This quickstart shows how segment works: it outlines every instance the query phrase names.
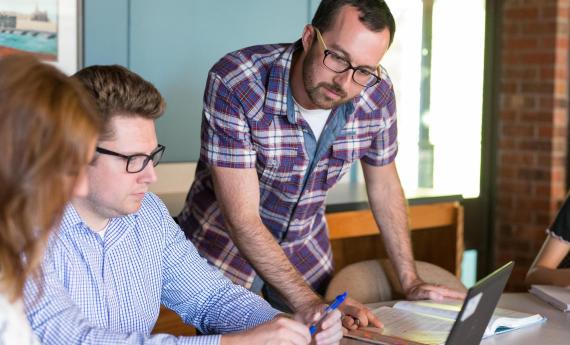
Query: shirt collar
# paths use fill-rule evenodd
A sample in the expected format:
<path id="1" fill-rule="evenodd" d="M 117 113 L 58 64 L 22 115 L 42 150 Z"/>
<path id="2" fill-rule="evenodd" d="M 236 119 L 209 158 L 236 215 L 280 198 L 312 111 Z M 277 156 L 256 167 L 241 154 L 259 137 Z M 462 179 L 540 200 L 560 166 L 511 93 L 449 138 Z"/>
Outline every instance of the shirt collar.
<path id="1" fill-rule="evenodd" d="M 272 66 L 269 73 L 269 77 L 267 85 L 266 99 L 264 105 L 264 112 L 269 114 L 287 116 L 288 100 L 290 96 L 288 91 L 289 87 L 290 75 L 292 65 L 293 53 L 299 49 L 302 49 L 301 40 L 298 40 L 285 49 Z"/>
<path id="2" fill-rule="evenodd" d="M 59 231 L 64 233 L 72 230 L 78 228 L 82 228 L 88 230 L 89 228 L 70 201 L 65 207 Z M 124 216 L 113 218 L 109 222 L 113 223 L 117 220 L 122 223 L 124 227 L 129 228 L 135 225 L 135 220 L 139 215 L 139 211 L 134 212 L 134 213 Z"/>

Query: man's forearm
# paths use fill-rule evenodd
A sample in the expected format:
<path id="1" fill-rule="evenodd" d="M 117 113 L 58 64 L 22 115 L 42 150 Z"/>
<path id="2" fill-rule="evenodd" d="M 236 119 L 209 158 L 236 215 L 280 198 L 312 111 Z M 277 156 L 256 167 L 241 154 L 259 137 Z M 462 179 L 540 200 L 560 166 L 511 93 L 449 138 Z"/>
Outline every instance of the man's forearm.
<path id="1" fill-rule="evenodd" d="M 408 222 L 406 202 L 402 193 L 396 191 L 389 194 L 390 196 L 382 202 L 371 200 L 372 210 L 378 225 L 383 231 L 381 232 L 389 256 L 393 263 L 403 288 L 405 290 L 418 278 L 416 270 L 412 250 Z M 392 200 L 387 203 L 386 200 Z"/>
<path id="2" fill-rule="evenodd" d="M 407 209 L 407 205 L 395 165 L 393 162 L 388 165 L 380 167 L 372 166 L 365 163 L 362 165 L 366 181 L 367 191 L 369 202 L 377 224 L 382 230 L 382 234 L 388 254 L 393 263 L 401 283 L 404 290 L 408 290 L 418 279 L 413 256 L 409 231 Z"/>
<path id="3" fill-rule="evenodd" d="M 268 283 L 279 291 L 287 300 L 294 310 L 299 310 L 306 306 L 315 304 L 320 302 L 320 298 L 315 294 L 311 288 L 290 261 L 269 231 L 260 220 L 249 224 L 232 225 L 230 232 L 232 239 L 245 259 L 250 262 L 260 276 Z"/>
<path id="4" fill-rule="evenodd" d="M 320 299 L 312 290 L 301 275 L 291 263 L 267 227 L 263 223 L 258 212 L 260 203 L 258 177 L 255 169 L 247 169 L 241 170 L 237 169 L 214 167 L 213 172 L 214 185 L 218 202 L 223 214 L 230 236 L 241 254 L 254 268 L 259 275 L 281 293 L 295 310 L 317 303 Z"/>

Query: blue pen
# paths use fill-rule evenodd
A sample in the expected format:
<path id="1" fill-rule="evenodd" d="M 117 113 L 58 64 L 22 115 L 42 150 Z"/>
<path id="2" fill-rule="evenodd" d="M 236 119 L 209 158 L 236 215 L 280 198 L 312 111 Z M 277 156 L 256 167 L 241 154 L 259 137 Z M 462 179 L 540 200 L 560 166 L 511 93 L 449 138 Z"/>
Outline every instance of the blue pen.
<path id="1" fill-rule="evenodd" d="M 313 335 L 316 333 L 317 329 L 317 325 L 321 323 L 328 314 L 338 308 L 339 305 L 343 303 L 343 302 L 347 296 L 347 291 L 342 294 L 337 296 L 333 302 L 326 308 L 323 314 L 318 321 L 310 326 L 310 334 Z"/>

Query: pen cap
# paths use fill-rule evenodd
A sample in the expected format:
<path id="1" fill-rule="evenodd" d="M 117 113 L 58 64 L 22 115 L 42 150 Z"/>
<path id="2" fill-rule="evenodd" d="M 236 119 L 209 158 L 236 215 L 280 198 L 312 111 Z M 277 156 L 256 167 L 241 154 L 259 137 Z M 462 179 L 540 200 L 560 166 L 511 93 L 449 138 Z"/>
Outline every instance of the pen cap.
<path id="1" fill-rule="evenodd" d="M 333 309 L 337 308 L 346 298 L 347 297 L 347 293 L 346 291 L 340 295 L 338 295 L 332 303 L 331 302 L 330 308 Z"/>

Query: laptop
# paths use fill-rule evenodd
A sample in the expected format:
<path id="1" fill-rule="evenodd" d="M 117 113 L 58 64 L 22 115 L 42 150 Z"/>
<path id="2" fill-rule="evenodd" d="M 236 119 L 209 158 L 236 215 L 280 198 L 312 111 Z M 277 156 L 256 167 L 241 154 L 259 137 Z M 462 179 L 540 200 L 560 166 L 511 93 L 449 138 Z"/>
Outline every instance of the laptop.
<path id="1" fill-rule="evenodd" d="M 421 318 L 406 316 L 393 312 L 394 308 L 384 309 L 390 314 L 383 314 L 388 318 L 390 323 L 396 325 L 397 331 L 385 333 L 381 330 L 372 327 L 348 331 L 347 337 L 376 344 L 424 345 L 423 339 L 428 342 L 449 345 L 470 345 L 479 344 L 492 317 L 514 265 L 511 261 L 481 280 L 467 292 L 466 297 L 458 314 L 446 338 L 442 335 L 437 323 L 427 322 L 427 336 L 421 332 L 416 332 L 424 320 L 429 320 L 431 316 L 418 313 Z M 407 337 L 404 333 L 409 333 L 414 336 Z"/>
<path id="2" fill-rule="evenodd" d="M 514 266 L 514 262 L 511 261 L 498 269 L 480 281 L 468 290 L 467 295 L 458 316 L 453 325 L 449 335 L 445 343 L 447 345 L 471 345 L 480 344 L 483 335 L 496 307 Z"/>

